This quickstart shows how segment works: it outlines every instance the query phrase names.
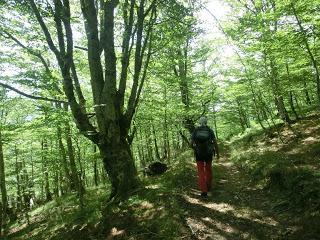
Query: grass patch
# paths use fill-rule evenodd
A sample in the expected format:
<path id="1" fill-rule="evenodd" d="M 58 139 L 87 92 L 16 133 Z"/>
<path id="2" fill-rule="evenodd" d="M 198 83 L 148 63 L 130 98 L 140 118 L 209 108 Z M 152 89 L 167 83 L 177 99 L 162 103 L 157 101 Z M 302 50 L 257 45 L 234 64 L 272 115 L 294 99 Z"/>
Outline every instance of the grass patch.
<path id="1" fill-rule="evenodd" d="M 10 227 L 10 233 L 6 239 L 32 239 L 36 240 L 41 239 L 91 239 L 87 237 L 92 233 L 88 230 L 100 221 L 101 215 L 101 203 L 104 202 L 107 197 L 108 191 L 104 188 L 91 188 L 86 191 L 84 203 L 85 207 L 81 209 L 78 204 L 78 200 L 76 194 L 69 194 L 56 199 L 45 204 L 29 212 L 30 220 L 30 225 L 27 225 L 26 220 L 19 220 Z"/>
<path id="2" fill-rule="evenodd" d="M 316 216 L 320 217 L 320 182 L 319 165 L 320 153 L 319 149 L 320 145 L 319 138 L 320 138 L 319 121 L 314 118 L 310 118 L 297 123 L 292 126 L 296 132 L 301 132 L 302 134 L 298 136 L 294 135 L 289 127 L 283 126 L 279 129 L 283 139 L 279 142 L 278 138 L 272 135 L 268 136 L 272 131 L 268 129 L 268 135 L 265 134 L 245 135 L 230 144 L 231 152 L 231 160 L 235 162 L 239 168 L 243 169 L 257 185 L 276 195 L 275 206 L 284 209 L 294 209 L 299 212 L 303 212 L 307 216 Z"/>

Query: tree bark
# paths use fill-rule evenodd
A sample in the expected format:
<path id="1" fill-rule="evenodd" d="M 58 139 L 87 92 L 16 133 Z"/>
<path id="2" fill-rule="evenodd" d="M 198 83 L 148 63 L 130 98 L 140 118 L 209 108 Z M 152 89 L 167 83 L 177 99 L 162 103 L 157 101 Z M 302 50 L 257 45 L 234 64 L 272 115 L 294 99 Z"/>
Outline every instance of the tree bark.
<path id="1" fill-rule="evenodd" d="M 2 204 L 0 206 L 1 213 L 0 214 L 0 236 L 1 234 L 2 224 L 4 224 L 6 220 L 7 211 L 8 203 L 7 192 L 6 188 L 5 171 L 4 157 L 3 152 L 3 147 L 2 136 L 1 127 L 0 130 L 0 180 L 1 198 L 1 202 Z"/>
<path id="2" fill-rule="evenodd" d="M 73 187 L 72 180 L 69 168 L 69 162 L 68 164 L 65 148 L 63 144 L 61 131 L 61 127 L 59 125 L 57 128 L 58 146 L 59 144 L 60 159 L 62 166 L 64 174 L 63 181 L 63 185 L 66 185 L 68 189 L 77 190 L 71 187 Z"/>
<path id="3" fill-rule="evenodd" d="M 72 189 L 74 189 L 78 190 L 79 186 L 79 181 L 77 168 L 74 153 L 74 149 L 71 136 L 71 131 L 69 123 L 65 123 L 65 136 L 67 144 L 67 152 L 69 159 L 71 174 L 72 184 L 71 182 Z"/>
<path id="4" fill-rule="evenodd" d="M 99 146 L 100 153 L 103 159 L 104 167 L 111 181 L 112 189 L 110 196 L 110 200 L 113 199 L 117 200 L 121 199 L 125 199 L 132 194 L 139 188 L 141 184 L 137 174 L 136 168 L 134 164 L 133 158 L 131 154 L 130 147 L 126 140 L 122 139 L 118 143 L 114 142 L 107 144 Z"/>
<path id="5" fill-rule="evenodd" d="M 152 128 L 153 140 L 154 140 L 155 154 L 158 161 L 162 160 L 161 159 L 158 146 L 157 138 L 155 130 L 153 123 L 151 127 Z"/>
<path id="6" fill-rule="evenodd" d="M 293 92 L 291 91 L 289 92 L 290 98 L 290 105 L 292 112 L 293 112 L 296 119 L 297 121 L 299 119 L 299 115 L 297 113 L 295 109 L 294 102 L 293 97 L 294 99 Z"/>
<path id="7" fill-rule="evenodd" d="M 42 146 L 42 159 L 44 179 L 44 187 L 46 200 L 47 202 L 52 200 L 52 195 L 50 191 L 49 175 L 48 166 L 47 153 L 48 155 L 48 146 L 47 141 L 48 140 L 44 139 L 41 144 Z"/>
<path id="8" fill-rule="evenodd" d="M 93 156 L 93 164 L 94 178 L 94 182 L 95 186 L 98 186 L 99 184 L 99 173 L 97 163 L 97 156 L 96 158 L 97 147 L 95 144 L 93 147 L 94 158 Z"/>

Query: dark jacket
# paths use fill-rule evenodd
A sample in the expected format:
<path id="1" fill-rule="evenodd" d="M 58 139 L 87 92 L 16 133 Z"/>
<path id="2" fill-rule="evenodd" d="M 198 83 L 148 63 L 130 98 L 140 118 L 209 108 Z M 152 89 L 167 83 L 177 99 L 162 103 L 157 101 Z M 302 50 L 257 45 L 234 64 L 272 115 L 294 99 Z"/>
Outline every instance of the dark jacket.
<path id="1" fill-rule="evenodd" d="M 216 141 L 215 136 L 213 131 L 210 127 L 206 126 L 200 126 L 195 129 L 191 136 L 191 143 L 193 147 L 195 155 L 196 161 L 212 161 L 214 153 L 215 153 L 214 148 L 214 142 Z M 197 132 L 199 131 L 208 131 L 209 135 L 209 140 L 205 142 L 203 142 L 197 138 Z"/>

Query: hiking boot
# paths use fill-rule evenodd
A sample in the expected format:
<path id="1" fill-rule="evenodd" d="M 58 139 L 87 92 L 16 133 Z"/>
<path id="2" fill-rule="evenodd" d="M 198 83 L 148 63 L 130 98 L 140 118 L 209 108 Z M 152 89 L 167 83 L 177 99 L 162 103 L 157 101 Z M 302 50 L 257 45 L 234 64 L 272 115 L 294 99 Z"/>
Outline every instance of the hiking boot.
<path id="1" fill-rule="evenodd" d="M 207 193 L 208 192 L 202 192 L 201 195 L 201 197 L 206 198 L 208 196 Z"/>

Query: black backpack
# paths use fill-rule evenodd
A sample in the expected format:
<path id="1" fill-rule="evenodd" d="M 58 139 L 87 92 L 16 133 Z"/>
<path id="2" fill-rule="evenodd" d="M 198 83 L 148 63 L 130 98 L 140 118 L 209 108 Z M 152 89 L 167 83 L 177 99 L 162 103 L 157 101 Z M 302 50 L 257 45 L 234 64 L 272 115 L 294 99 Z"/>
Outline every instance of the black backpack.
<path id="1" fill-rule="evenodd" d="M 197 129 L 196 128 L 194 135 L 194 140 L 196 145 L 195 149 L 198 155 L 209 156 L 213 154 L 214 154 L 214 149 L 213 144 L 214 136 L 210 128 L 206 127 L 201 127 Z"/>

